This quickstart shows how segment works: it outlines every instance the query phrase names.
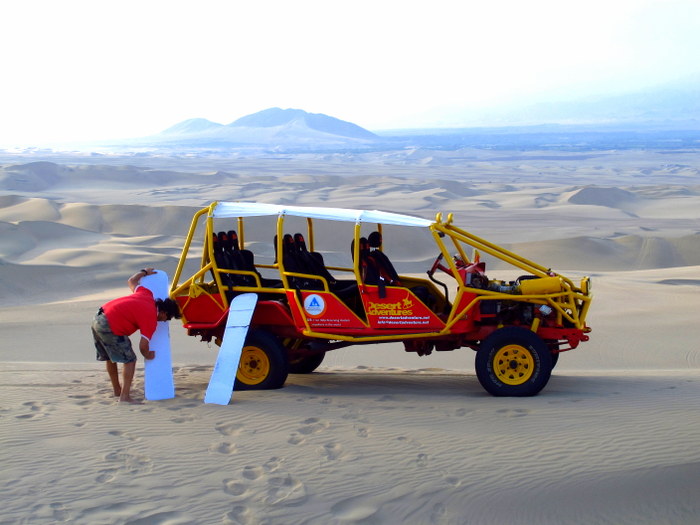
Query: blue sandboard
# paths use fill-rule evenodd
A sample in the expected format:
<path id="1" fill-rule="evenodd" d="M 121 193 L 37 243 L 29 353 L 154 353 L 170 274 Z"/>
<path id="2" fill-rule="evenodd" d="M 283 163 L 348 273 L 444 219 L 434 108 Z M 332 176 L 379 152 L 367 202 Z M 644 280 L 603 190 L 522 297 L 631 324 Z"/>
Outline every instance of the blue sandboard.
<path id="1" fill-rule="evenodd" d="M 257 293 L 246 293 L 237 296 L 231 301 L 223 339 L 205 396 L 204 402 L 213 404 L 228 405 L 231 399 L 236 375 L 239 366 L 242 350 L 257 301 Z"/>
<path id="2" fill-rule="evenodd" d="M 169 332 L 169 321 L 160 321 L 150 342 L 150 349 L 155 351 L 155 358 L 151 360 L 145 360 L 144 371 L 144 388 L 146 400 L 157 400 L 170 399 L 175 397 L 174 381 L 173 377 L 171 351 Z M 164 299 L 168 297 L 168 277 L 166 273 L 157 269 L 155 274 L 142 277 L 139 284 L 149 289 L 153 294 L 155 299 Z"/>

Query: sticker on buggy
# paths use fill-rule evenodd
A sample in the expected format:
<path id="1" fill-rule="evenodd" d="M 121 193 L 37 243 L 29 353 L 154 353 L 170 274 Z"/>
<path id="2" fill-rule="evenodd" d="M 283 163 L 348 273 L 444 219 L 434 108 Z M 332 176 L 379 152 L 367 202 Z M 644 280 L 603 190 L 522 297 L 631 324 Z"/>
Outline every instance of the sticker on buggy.
<path id="1" fill-rule="evenodd" d="M 325 313 L 326 309 L 326 305 L 325 301 L 323 297 L 317 294 L 311 294 L 306 296 L 304 300 L 304 309 L 309 316 L 313 317 L 317 317 L 321 316 Z"/>

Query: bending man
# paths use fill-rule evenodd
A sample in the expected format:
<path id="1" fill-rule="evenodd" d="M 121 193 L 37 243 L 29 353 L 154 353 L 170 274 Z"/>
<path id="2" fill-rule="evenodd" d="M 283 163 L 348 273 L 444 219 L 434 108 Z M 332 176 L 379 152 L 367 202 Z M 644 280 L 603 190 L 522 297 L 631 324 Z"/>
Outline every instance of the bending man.
<path id="1" fill-rule="evenodd" d="M 128 278 L 128 284 L 133 294 L 107 302 L 99 309 L 92 323 L 92 330 L 96 351 L 97 361 L 106 361 L 106 367 L 115 395 L 119 397 L 119 401 L 133 403 L 130 393 L 137 358 L 132 348 L 129 336 L 140 330 L 139 350 L 145 359 L 153 359 L 156 353 L 150 349 L 150 339 L 157 328 L 157 322 L 181 317 L 177 303 L 170 298 L 155 300 L 152 293 L 148 288 L 139 285 L 141 278 L 156 273 L 152 267 L 140 271 Z M 120 385 L 117 363 L 123 363 L 123 377 Z"/>

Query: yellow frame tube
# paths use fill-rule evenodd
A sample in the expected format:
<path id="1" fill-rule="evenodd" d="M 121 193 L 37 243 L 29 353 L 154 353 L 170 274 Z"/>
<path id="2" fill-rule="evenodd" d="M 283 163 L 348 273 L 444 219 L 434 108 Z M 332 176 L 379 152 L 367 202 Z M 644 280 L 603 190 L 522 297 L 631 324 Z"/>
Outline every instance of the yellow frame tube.
<path id="1" fill-rule="evenodd" d="M 200 210 L 193 217 L 185 242 L 177 268 L 172 280 L 170 294 L 172 296 L 179 280 L 186 261 L 186 257 L 189 251 L 194 234 L 197 228 L 198 223 L 201 216 L 209 211 L 211 207 Z M 204 253 L 203 253 L 200 267 L 204 266 Z M 205 243 L 211 243 L 210 239 L 206 239 Z"/>

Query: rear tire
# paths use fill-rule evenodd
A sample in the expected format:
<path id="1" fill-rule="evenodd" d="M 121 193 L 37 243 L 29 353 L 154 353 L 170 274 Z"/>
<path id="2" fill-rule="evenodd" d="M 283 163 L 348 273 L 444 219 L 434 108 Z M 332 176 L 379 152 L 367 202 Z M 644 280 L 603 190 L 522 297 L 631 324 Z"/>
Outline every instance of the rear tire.
<path id="1" fill-rule="evenodd" d="M 263 330 L 252 330 L 248 335 L 244 344 L 234 386 L 235 390 L 260 390 L 281 388 L 284 384 L 288 375 L 289 365 L 286 351 L 275 335 Z"/>
<path id="2" fill-rule="evenodd" d="M 520 397 L 537 395 L 544 387 L 550 378 L 552 367 L 552 356 L 545 342 L 532 331 L 517 327 L 507 327 L 495 331 L 483 341 L 477 353 L 475 364 L 477 377 L 483 388 L 492 395 Z"/>
<path id="3" fill-rule="evenodd" d="M 289 364 L 289 373 L 296 374 L 307 374 L 311 373 L 318 368 L 323 361 L 325 356 L 325 352 L 319 352 L 319 353 L 296 358 L 291 358 Z"/>

